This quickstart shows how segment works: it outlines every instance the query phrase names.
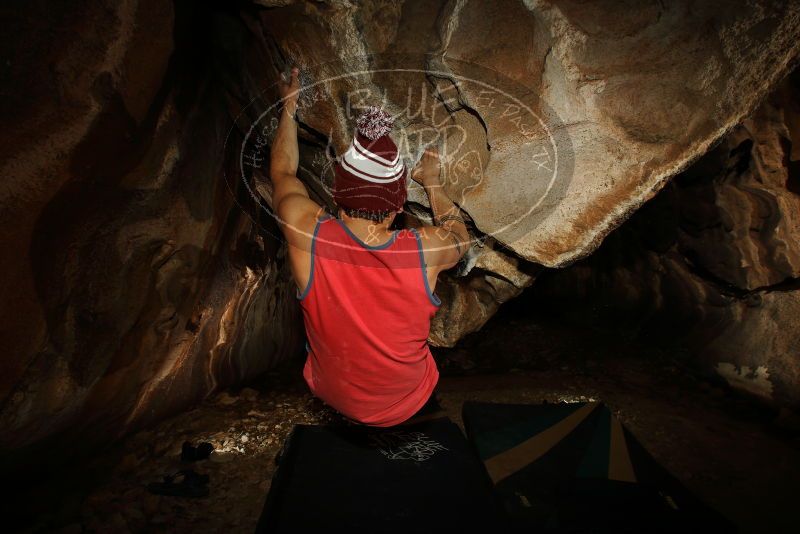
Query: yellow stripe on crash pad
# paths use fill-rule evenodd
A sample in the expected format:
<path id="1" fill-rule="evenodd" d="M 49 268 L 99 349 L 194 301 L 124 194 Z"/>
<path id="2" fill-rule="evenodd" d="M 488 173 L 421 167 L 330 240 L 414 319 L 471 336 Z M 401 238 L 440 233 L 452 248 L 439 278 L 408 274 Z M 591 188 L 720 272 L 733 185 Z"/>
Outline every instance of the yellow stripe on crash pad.
<path id="1" fill-rule="evenodd" d="M 622 425 L 620 421 L 611 415 L 608 478 L 612 480 L 627 482 L 636 482 L 636 478 L 629 454 Z"/>
<path id="2" fill-rule="evenodd" d="M 494 483 L 497 483 L 535 461 L 546 453 L 565 437 L 571 433 L 598 405 L 598 403 L 588 403 L 552 426 L 514 447 L 487 459 L 485 463 L 487 470 Z"/>

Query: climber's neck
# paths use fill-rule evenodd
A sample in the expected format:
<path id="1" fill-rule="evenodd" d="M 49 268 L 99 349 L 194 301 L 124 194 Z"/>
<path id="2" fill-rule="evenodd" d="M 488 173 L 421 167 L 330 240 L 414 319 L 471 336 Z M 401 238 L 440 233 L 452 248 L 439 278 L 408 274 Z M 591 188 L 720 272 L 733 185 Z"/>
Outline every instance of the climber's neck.
<path id="1" fill-rule="evenodd" d="M 360 218 L 348 216 L 343 210 L 339 210 L 339 217 L 349 230 L 364 242 L 370 245 L 377 245 L 385 242 L 390 238 L 392 233 L 389 229 L 396 215 L 392 214 L 381 222 L 376 222 Z"/>

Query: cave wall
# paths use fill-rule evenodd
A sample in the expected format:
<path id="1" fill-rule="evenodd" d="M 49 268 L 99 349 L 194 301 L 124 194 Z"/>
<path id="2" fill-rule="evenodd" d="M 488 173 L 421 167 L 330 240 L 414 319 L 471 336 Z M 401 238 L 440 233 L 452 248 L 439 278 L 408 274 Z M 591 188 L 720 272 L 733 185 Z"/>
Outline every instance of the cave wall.
<path id="1" fill-rule="evenodd" d="M 234 15 L 200 9 L 191 2 L 138 1 L 134 2 L 19 3 L 3 6 L 3 120 L 0 246 L 4 259 L 0 265 L 0 340 L 4 349 L 0 364 L 0 444 L 4 470 L 20 465 L 40 447 L 57 442 L 62 453 L 77 444 L 87 449 L 195 403 L 213 390 L 251 378 L 302 349 L 302 328 L 283 246 L 266 224 L 257 224 L 234 203 L 234 192 L 222 178 L 227 165 L 223 147 L 241 103 L 227 87 L 237 79 L 239 65 L 229 61 L 230 47 L 246 47 L 246 29 Z M 228 50 L 213 44 L 223 37 Z"/>
<path id="2" fill-rule="evenodd" d="M 686 349 L 690 364 L 726 381 L 733 387 L 779 406 L 800 408 L 800 218 L 800 70 L 788 76 L 753 114 L 729 132 L 716 147 L 684 172 L 607 239 L 593 256 L 568 268 L 541 276 L 533 290 L 539 302 L 556 303 L 562 313 L 577 320 Z"/>
<path id="3" fill-rule="evenodd" d="M 248 148 L 250 126 L 271 118 L 275 76 L 291 63 L 302 67 L 301 173 L 316 199 L 330 207 L 330 159 L 347 145 L 356 112 L 351 95 L 362 94 L 361 105 L 378 102 L 398 114 L 398 142 L 409 167 L 428 142 L 445 146 L 445 186 L 466 212 L 477 243 L 459 270 L 442 277 L 437 290 L 445 302 L 432 327 L 431 342 L 447 346 L 479 327 L 504 303 L 532 284 L 543 266 L 560 267 L 592 252 L 607 233 L 752 110 L 787 71 L 800 46 L 800 6 L 779 1 L 674 3 L 499 1 L 310 2 L 286 0 L 229 3 L 133 0 L 125 2 L 9 2 L 2 7 L 2 118 L 0 213 L 0 295 L 0 339 L 6 349 L 0 360 L 0 441 L 4 468 L 48 445 L 89 448 L 194 403 L 215 389 L 244 381 L 301 351 L 302 327 L 281 239 L 262 202 L 270 193 L 263 171 L 269 147 L 258 142 L 246 173 L 239 156 Z M 407 217 L 411 223 L 431 219 L 423 193 L 412 185 Z"/>
<path id="4" fill-rule="evenodd" d="M 465 334 L 476 330 L 506 301 L 534 282 L 537 266 L 560 267 L 590 254 L 608 233 L 747 115 L 785 74 L 800 50 L 800 4 L 775 1 L 743 2 L 627 2 L 411 0 L 387 2 L 261 0 L 257 3 L 270 8 L 253 14 L 248 25 L 261 30 L 267 59 L 278 71 L 291 64 L 300 66 L 302 87 L 299 115 L 308 144 L 301 165 L 320 202 L 330 205 L 330 156 L 346 149 L 359 106 L 378 103 L 396 115 L 396 136 L 402 155 L 411 166 L 427 143 L 443 146 L 445 189 L 469 216 L 473 235 L 482 240 L 457 276 L 444 275 L 439 287 L 446 302 L 433 323 L 431 342 L 450 347 Z M 412 186 L 408 211 L 423 221 L 429 216 L 425 196 Z M 270 71 L 251 71 L 253 78 Z"/>

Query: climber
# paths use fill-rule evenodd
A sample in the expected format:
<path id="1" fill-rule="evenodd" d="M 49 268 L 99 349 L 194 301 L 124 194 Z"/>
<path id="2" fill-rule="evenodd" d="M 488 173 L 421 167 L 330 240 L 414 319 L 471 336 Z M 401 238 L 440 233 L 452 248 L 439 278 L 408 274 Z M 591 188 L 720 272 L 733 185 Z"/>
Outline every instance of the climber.
<path id="1" fill-rule="evenodd" d="M 329 216 L 309 195 L 302 181 L 296 177 L 299 156 L 295 117 L 299 92 L 298 69 L 293 68 L 288 81 L 278 80 L 283 106 L 271 153 L 272 206 L 288 244 L 290 263 L 304 317 L 307 339 L 307 358 L 302 375 L 313 393 L 347 418 L 368 425 L 384 427 L 400 424 L 436 405 L 434 390 L 439 374 L 427 343 L 431 319 L 441 303 L 434 291 L 439 273 L 456 265 L 469 248 L 469 234 L 457 207 L 448 199 L 440 183 L 440 163 L 437 149 L 427 149 L 410 176 L 426 190 L 436 225 L 411 229 L 389 230 L 406 199 L 407 170 L 389 134 L 393 123 L 386 111 L 371 107 L 361 117 L 350 148 L 334 164 L 333 198 L 338 208 L 337 217 Z"/>

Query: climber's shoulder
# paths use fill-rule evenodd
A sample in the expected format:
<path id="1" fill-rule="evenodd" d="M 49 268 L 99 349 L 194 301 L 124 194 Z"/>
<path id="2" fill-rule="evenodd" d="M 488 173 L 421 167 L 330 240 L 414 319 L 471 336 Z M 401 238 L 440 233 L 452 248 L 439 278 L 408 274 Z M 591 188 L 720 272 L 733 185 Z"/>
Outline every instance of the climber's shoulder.
<path id="1" fill-rule="evenodd" d="M 324 210 L 306 195 L 298 194 L 289 194 L 282 198 L 276 209 L 277 220 L 288 244 L 288 252 L 292 273 L 299 289 L 305 288 L 310 280 L 311 266 L 311 252 L 313 248 L 312 236 L 319 219 L 324 216 Z"/>
<path id="2" fill-rule="evenodd" d="M 324 211 L 322 207 L 305 194 L 294 194 L 290 193 L 282 197 L 276 206 L 275 213 L 279 226 L 287 240 L 290 244 L 298 246 L 310 241 L 310 237 L 319 218 Z"/>

